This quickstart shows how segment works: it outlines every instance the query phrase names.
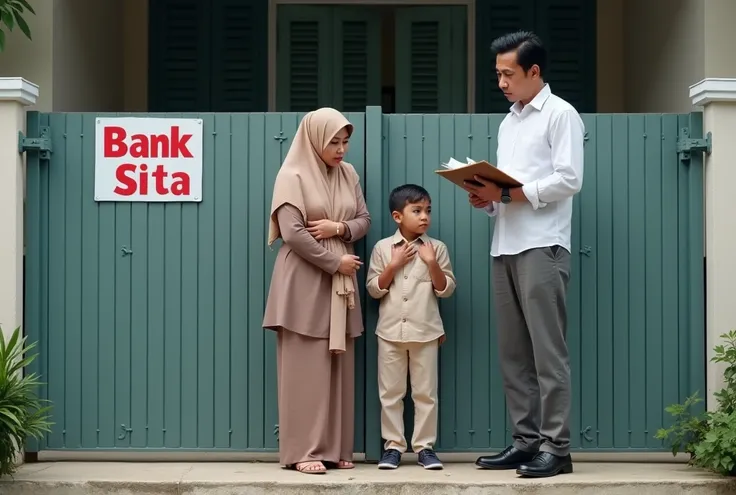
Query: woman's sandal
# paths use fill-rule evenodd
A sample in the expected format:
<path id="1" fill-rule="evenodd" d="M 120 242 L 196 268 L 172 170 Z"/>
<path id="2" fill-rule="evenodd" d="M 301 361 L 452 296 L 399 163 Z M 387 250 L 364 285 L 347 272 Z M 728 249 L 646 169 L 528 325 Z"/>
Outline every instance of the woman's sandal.
<path id="1" fill-rule="evenodd" d="M 322 474 L 326 473 L 326 469 L 323 463 L 319 461 L 308 461 L 295 464 L 294 468 L 300 473 L 309 474 Z"/>
<path id="2" fill-rule="evenodd" d="M 352 469 L 355 467 L 354 463 L 350 461 L 340 460 L 337 465 L 338 470 L 339 469 Z"/>

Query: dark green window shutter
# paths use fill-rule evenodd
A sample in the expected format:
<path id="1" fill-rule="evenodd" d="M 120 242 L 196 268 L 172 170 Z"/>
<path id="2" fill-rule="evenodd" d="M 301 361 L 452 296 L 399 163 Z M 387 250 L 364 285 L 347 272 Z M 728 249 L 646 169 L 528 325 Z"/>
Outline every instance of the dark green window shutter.
<path id="1" fill-rule="evenodd" d="M 396 62 L 396 113 L 461 113 L 467 111 L 467 56 L 466 11 L 462 6 L 439 6 L 435 7 L 403 7 L 396 10 L 395 36 Z"/>
<path id="2" fill-rule="evenodd" d="M 277 79 L 276 111 L 291 111 L 304 112 L 332 104 L 332 61 L 334 47 L 331 10 L 319 6 L 285 5 L 278 8 Z"/>
<path id="3" fill-rule="evenodd" d="M 211 112 L 249 112 L 268 111 L 267 86 L 267 2 L 260 0 L 214 0 L 212 10 Z"/>
<path id="4" fill-rule="evenodd" d="M 495 60 L 490 52 L 490 45 L 496 37 L 520 29 L 533 30 L 541 37 L 549 52 L 548 70 L 545 76 L 554 93 L 567 100 L 582 112 L 595 112 L 596 55 L 595 2 L 591 0 L 484 0 L 478 2 L 476 8 L 476 102 L 475 111 L 481 113 L 507 113 L 510 105 L 498 87 L 495 72 Z"/>
<path id="5" fill-rule="evenodd" d="M 522 29 L 533 30 L 535 17 L 534 1 L 528 0 L 487 0 L 478 2 L 476 9 L 476 99 L 475 111 L 481 113 L 506 113 L 511 105 L 498 87 L 495 65 L 495 60 L 490 51 L 490 45 L 494 39 L 504 34 Z"/>
<path id="6" fill-rule="evenodd" d="M 332 45 L 336 51 L 332 58 L 334 65 L 331 71 L 334 76 L 332 106 L 343 112 L 364 112 L 367 105 L 381 105 L 381 19 L 378 11 L 374 7 L 361 8 L 337 6 L 332 7 L 334 24 L 334 41 Z"/>
<path id="7" fill-rule="evenodd" d="M 536 29 L 546 46 L 549 54 L 548 69 L 545 79 L 550 85 L 553 92 L 573 105 L 580 112 L 596 112 L 596 55 L 595 2 L 584 0 L 537 0 Z"/>
<path id="8" fill-rule="evenodd" d="M 163 112 L 208 111 L 210 105 L 209 92 L 211 48 L 210 35 L 210 10 L 209 3 L 198 0 L 150 0 L 149 37 L 149 112 Z"/>

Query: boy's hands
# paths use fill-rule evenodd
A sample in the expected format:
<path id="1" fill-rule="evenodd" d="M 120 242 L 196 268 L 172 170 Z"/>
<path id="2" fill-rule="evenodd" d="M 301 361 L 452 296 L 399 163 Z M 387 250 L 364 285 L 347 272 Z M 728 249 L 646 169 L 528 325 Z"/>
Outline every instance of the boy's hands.
<path id="1" fill-rule="evenodd" d="M 419 248 L 418 251 L 420 257 L 424 262 L 428 264 L 436 260 L 436 255 L 434 247 L 430 242 L 422 244 Z"/>
<path id="2" fill-rule="evenodd" d="M 413 245 L 405 242 L 405 243 L 399 246 L 394 245 L 391 249 L 392 257 L 390 263 L 397 269 L 402 267 L 414 258 L 416 252 Z"/>

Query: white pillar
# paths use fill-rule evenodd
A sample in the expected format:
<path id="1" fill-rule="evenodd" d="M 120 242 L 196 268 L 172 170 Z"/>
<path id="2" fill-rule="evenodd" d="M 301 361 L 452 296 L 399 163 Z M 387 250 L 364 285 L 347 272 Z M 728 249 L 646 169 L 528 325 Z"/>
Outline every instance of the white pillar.
<path id="1" fill-rule="evenodd" d="M 736 78 L 707 78 L 690 87 L 690 95 L 693 104 L 704 108 L 704 132 L 712 132 L 712 152 L 705 156 L 705 178 L 704 182 L 705 212 L 706 298 L 705 308 L 706 322 L 706 368 L 707 406 L 710 411 L 717 405 L 713 394 L 723 387 L 723 375 L 725 367 L 711 362 L 714 346 L 721 343 L 719 336 L 736 328 L 736 222 L 734 198 L 736 194 L 736 122 Z"/>
<path id="2" fill-rule="evenodd" d="M 22 78 L 0 78 L 0 325 L 6 339 L 18 327 L 23 323 L 23 302 L 24 206 L 24 192 L 25 180 L 24 159 L 18 149 L 19 131 L 25 132 L 25 107 L 36 103 L 39 92 L 38 86 Z"/>

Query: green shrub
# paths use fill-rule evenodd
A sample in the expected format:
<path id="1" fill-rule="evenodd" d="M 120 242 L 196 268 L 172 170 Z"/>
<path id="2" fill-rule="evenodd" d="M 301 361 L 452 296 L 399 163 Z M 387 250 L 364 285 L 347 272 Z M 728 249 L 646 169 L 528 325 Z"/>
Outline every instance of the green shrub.
<path id="1" fill-rule="evenodd" d="M 36 390 L 41 383 L 37 374 L 25 374 L 25 369 L 38 355 L 28 353 L 35 347 L 35 343 L 26 346 L 26 338 L 21 336 L 20 328 L 17 328 L 7 341 L 0 327 L 0 476 L 15 473 L 17 455 L 21 452 L 27 439 L 32 438 L 41 439 L 45 433 L 50 431 L 51 424 L 48 420 L 47 413 L 51 408 L 43 405 L 46 401 L 37 397 Z"/>
<path id="2" fill-rule="evenodd" d="M 673 456 L 680 451 L 690 454 L 690 464 L 724 475 L 736 476 L 736 331 L 733 330 L 720 336 L 726 343 L 714 347 L 715 355 L 712 359 L 713 362 L 726 364 L 724 375 L 725 386 L 714 394 L 718 407 L 713 411 L 707 411 L 694 416 L 690 411 L 692 407 L 701 401 L 697 392 L 688 398 L 684 404 L 671 405 L 665 409 L 675 418 L 671 428 L 661 429 L 654 436 L 671 444 Z"/>

